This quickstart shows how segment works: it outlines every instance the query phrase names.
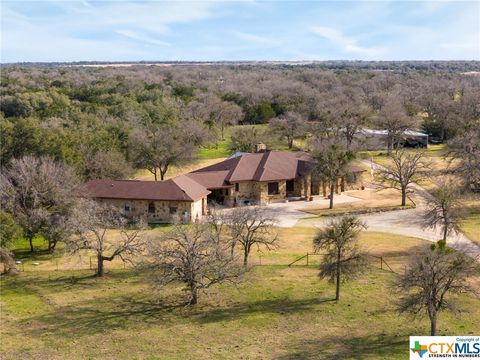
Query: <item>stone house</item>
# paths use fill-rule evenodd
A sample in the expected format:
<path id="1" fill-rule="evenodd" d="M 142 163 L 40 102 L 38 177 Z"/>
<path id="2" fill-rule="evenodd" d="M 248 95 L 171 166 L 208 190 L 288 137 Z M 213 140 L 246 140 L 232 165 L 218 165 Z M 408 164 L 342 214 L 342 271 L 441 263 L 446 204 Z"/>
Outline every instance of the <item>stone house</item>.
<path id="1" fill-rule="evenodd" d="M 185 222 L 192 222 L 202 218 L 208 211 L 208 203 L 214 203 L 226 206 L 240 206 L 250 204 L 267 204 L 280 201 L 306 199 L 314 195 L 327 195 L 326 185 L 311 176 L 312 158 L 306 152 L 264 151 L 256 153 L 241 153 L 216 164 L 164 181 L 113 180 L 103 179 L 89 181 L 78 190 L 79 196 L 90 197 L 102 202 L 106 202 L 119 208 L 128 216 L 135 218 L 142 218 L 150 223 L 170 222 L 174 216 L 178 216 Z M 362 169 L 352 167 L 346 177 L 338 180 L 335 189 L 338 194 L 357 183 Z"/>
<path id="2" fill-rule="evenodd" d="M 186 175 L 211 191 L 207 200 L 229 206 L 249 204 L 266 204 L 278 201 L 283 201 L 287 198 L 308 198 L 311 194 L 311 179 L 310 172 L 311 158 L 308 154 L 301 152 L 275 151 L 263 151 L 265 152 L 241 154 L 218 163 L 195 171 Z"/>
<path id="3" fill-rule="evenodd" d="M 207 197 L 211 192 L 187 176 L 182 175 L 173 179 L 161 181 L 116 180 L 104 179 L 90 180 L 77 190 L 77 196 L 92 198 L 100 202 L 110 204 L 120 209 L 125 215 L 134 219 L 143 219 L 150 223 L 166 223 L 171 221 L 175 215 L 185 222 L 193 222 L 207 213 Z"/>

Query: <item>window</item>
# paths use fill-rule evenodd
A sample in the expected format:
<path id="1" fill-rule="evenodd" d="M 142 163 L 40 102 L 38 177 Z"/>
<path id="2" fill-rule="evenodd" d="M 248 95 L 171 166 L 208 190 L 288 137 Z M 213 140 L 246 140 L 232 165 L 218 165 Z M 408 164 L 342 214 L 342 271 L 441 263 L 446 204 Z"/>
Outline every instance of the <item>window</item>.
<path id="1" fill-rule="evenodd" d="M 279 189 L 278 182 L 270 182 L 272 183 L 268 183 L 268 195 L 275 195 L 279 193 Z"/>
<path id="2" fill-rule="evenodd" d="M 177 212 L 177 207 L 170 207 L 169 212 L 170 210 L 170 214 L 176 214 Z"/>
<path id="3" fill-rule="evenodd" d="M 130 205 L 129 203 L 125 203 L 124 206 L 124 211 L 126 212 L 130 212 L 131 208 L 130 209 Z"/>
<path id="4" fill-rule="evenodd" d="M 290 193 L 294 192 L 294 180 L 287 180 L 286 183 L 286 191 Z"/>
<path id="5" fill-rule="evenodd" d="M 148 205 L 148 213 L 155 213 L 155 206 L 154 202 L 150 202 Z"/>
<path id="6" fill-rule="evenodd" d="M 240 183 L 235 183 L 235 191 L 238 192 L 239 192 L 240 189 L 239 184 Z"/>

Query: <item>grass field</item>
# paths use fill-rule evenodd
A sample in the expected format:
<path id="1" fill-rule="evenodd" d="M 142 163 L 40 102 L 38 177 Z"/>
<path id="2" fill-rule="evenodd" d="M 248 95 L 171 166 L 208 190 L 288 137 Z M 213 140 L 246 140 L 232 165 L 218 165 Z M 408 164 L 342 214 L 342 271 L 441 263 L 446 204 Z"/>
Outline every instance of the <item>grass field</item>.
<path id="1" fill-rule="evenodd" d="M 107 264 L 107 276 L 103 279 L 94 278 L 89 270 L 65 271 L 52 270 L 53 266 L 32 268 L 16 277 L 2 277 L 1 282 L 1 359 L 284 359 L 405 359 L 408 355 L 408 335 L 427 335 L 429 323 L 423 316 L 415 320 L 406 315 L 399 315 L 395 309 L 396 294 L 391 286 L 395 274 L 380 269 L 375 261 L 369 270 L 358 279 L 343 285 L 340 303 L 333 303 L 334 286 L 318 279 L 316 266 L 298 266 L 286 267 L 287 263 L 311 251 L 311 240 L 316 229 L 279 229 L 280 247 L 273 252 L 260 254 L 262 266 L 254 266 L 239 286 L 223 285 L 213 288 L 207 296 L 203 294 L 197 307 L 187 308 L 182 305 L 183 295 L 177 286 L 172 286 L 161 292 L 154 290 L 143 273 L 116 264 Z M 363 233 L 361 241 L 362 247 L 374 255 L 384 256 L 394 270 L 401 271 L 409 256 L 425 244 L 421 240 L 377 233 Z M 477 334 L 480 321 L 479 299 L 465 295 L 458 299 L 460 314 L 441 314 L 439 322 L 439 335 Z M 252 262 L 259 264 L 259 253 L 253 255 Z"/>

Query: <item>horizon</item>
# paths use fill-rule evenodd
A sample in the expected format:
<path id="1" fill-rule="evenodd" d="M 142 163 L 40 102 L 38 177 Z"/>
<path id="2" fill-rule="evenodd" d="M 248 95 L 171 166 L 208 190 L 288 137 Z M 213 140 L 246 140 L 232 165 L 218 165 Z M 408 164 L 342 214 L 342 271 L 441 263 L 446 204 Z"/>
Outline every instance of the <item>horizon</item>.
<path id="1" fill-rule="evenodd" d="M 1 63 L 63 63 L 86 62 L 122 63 L 147 62 L 298 62 L 335 61 L 480 61 L 480 1 L 360 1 L 324 2 L 204 1 L 178 2 L 141 1 L 104 2 L 100 1 L 43 1 L 1 2 Z"/>

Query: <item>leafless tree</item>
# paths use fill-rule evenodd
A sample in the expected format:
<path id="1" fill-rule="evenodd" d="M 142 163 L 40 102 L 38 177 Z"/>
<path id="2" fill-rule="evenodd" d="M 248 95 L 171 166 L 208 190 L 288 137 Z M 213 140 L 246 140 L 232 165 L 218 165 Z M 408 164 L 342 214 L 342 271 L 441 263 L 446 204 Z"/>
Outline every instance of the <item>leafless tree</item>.
<path id="1" fill-rule="evenodd" d="M 71 217 L 69 226 L 73 229 L 72 234 L 67 241 L 67 251 L 73 254 L 78 253 L 83 250 L 90 250 L 94 252 L 97 258 L 97 266 L 96 275 L 100 277 L 104 276 L 104 262 L 113 260 L 118 257 L 124 262 L 132 262 L 133 257 L 142 253 L 144 249 L 144 245 L 143 230 L 145 226 L 142 222 L 133 224 L 116 208 L 88 199 L 81 199 L 78 203 L 73 216 Z M 113 230 L 119 232 L 116 238 L 108 231 Z"/>
<path id="2" fill-rule="evenodd" d="M 373 118 L 376 126 L 387 131 L 387 146 L 389 154 L 394 148 L 398 148 L 400 142 L 401 136 L 404 132 L 406 130 L 410 128 L 415 128 L 418 121 L 416 117 L 409 114 L 408 113 L 399 94 L 393 94 L 388 96 L 383 106 L 376 116 Z"/>
<path id="3" fill-rule="evenodd" d="M 154 176 L 156 182 L 160 173 L 160 179 L 164 180 L 166 173 L 171 165 L 179 165 L 184 164 L 192 160 L 195 154 L 196 147 L 195 144 L 181 136 L 182 132 L 177 129 L 167 126 L 162 125 L 148 128 L 137 128 L 132 134 L 132 143 L 133 157 L 136 167 L 147 168 Z"/>
<path id="4" fill-rule="evenodd" d="M 453 139 L 449 143 L 450 150 L 448 156 L 453 160 L 458 160 L 458 165 L 455 169 L 456 173 L 461 176 L 466 187 L 469 187 L 473 189 L 480 189 L 480 119 L 477 127 L 458 135 Z"/>
<path id="5" fill-rule="evenodd" d="M 398 306 L 401 312 L 409 312 L 416 314 L 425 311 L 428 315 L 431 325 L 431 329 L 430 334 L 435 337 L 436 333 L 438 312 L 445 310 L 453 310 L 454 303 L 449 294 L 457 294 L 474 291 L 469 284 L 468 278 L 473 275 L 478 275 L 478 270 L 476 267 L 475 260 L 461 252 L 446 249 L 444 244 L 438 243 L 433 248 L 429 247 L 424 249 L 421 253 L 413 257 L 409 265 L 404 274 L 401 274 L 395 284 L 395 287 L 398 291 L 400 298 Z"/>
<path id="6" fill-rule="evenodd" d="M 276 118 L 270 120 L 269 125 L 270 129 L 272 133 L 286 139 L 290 150 L 293 146 L 293 142 L 296 138 L 304 136 L 306 134 L 307 126 L 306 122 L 302 116 L 298 113 L 289 111 L 284 114 Z"/>
<path id="7" fill-rule="evenodd" d="M 313 168 L 312 175 L 329 184 L 330 192 L 330 201 L 329 208 L 332 209 L 333 205 L 335 186 L 338 179 L 346 175 L 348 168 L 348 164 L 354 159 L 355 155 L 352 151 L 347 149 L 345 143 L 338 138 L 333 138 L 329 139 L 317 139 L 311 142 L 312 155 L 315 160 L 315 164 Z"/>
<path id="8" fill-rule="evenodd" d="M 87 179 L 99 179 L 103 178 L 118 179 L 127 179 L 133 175 L 133 170 L 130 164 L 125 159 L 121 153 L 114 151 L 99 151 L 94 153 L 88 152 L 85 153 L 85 174 Z"/>
<path id="9" fill-rule="evenodd" d="M 433 191 L 433 197 L 429 197 L 427 200 L 427 207 L 424 216 L 424 226 L 431 228 L 435 228 L 439 227 L 442 230 L 443 240 L 445 243 L 448 235 L 453 232 L 459 233 L 459 223 L 463 216 L 463 211 L 462 204 L 460 200 L 460 192 L 458 188 L 458 182 L 450 178 L 444 178 L 439 180 L 436 187 Z"/>
<path id="10" fill-rule="evenodd" d="M 228 223 L 231 233 L 231 244 L 232 254 L 235 247 L 239 246 L 243 253 L 243 263 L 244 267 L 248 267 L 248 258 L 253 247 L 255 246 L 259 249 L 262 247 L 270 251 L 276 244 L 278 237 L 273 228 L 275 224 L 275 218 L 271 215 L 261 206 L 242 206 L 233 209 L 229 214 Z"/>
<path id="11" fill-rule="evenodd" d="M 313 240 L 315 252 L 325 251 L 322 262 L 320 266 L 320 278 L 329 278 L 331 282 L 335 282 L 336 286 L 336 293 L 335 300 L 338 301 L 340 297 L 340 291 L 341 281 L 352 278 L 359 274 L 367 264 L 365 256 L 360 251 L 357 243 L 359 234 L 366 226 L 362 221 L 353 216 L 348 216 L 338 219 L 332 220 L 325 229 L 320 229 Z"/>
<path id="12" fill-rule="evenodd" d="M 423 160 L 424 156 L 424 152 L 410 152 L 403 150 L 397 150 L 390 154 L 391 164 L 379 167 L 375 175 L 377 181 L 385 187 L 400 190 L 402 199 L 401 206 L 405 206 L 406 204 L 407 192 L 409 188 L 414 181 L 420 170 L 425 170 L 427 167 Z"/>
<path id="13" fill-rule="evenodd" d="M 198 291 L 203 291 L 216 284 L 227 281 L 235 281 L 242 272 L 234 257 L 230 256 L 228 243 L 220 242 L 214 229 L 207 223 L 197 223 L 187 226 L 176 223 L 171 230 L 162 234 L 159 239 L 152 239 L 147 246 L 148 264 L 152 271 L 154 283 L 161 287 L 173 282 L 183 282 L 189 291 L 188 305 L 195 305 L 198 300 Z"/>
<path id="14" fill-rule="evenodd" d="M 30 250 L 34 251 L 32 239 L 48 225 L 50 217 L 56 214 L 63 214 L 74 205 L 74 199 L 71 192 L 78 184 L 78 180 L 72 169 L 65 165 L 59 163 L 48 157 L 37 158 L 32 156 L 26 156 L 20 159 L 12 161 L 9 168 L 5 169 L 0 178 L 0 194 L 3 206 L 12 214 L 15 220 L 23 229 L 24 233 L 30 244 Z"/>

